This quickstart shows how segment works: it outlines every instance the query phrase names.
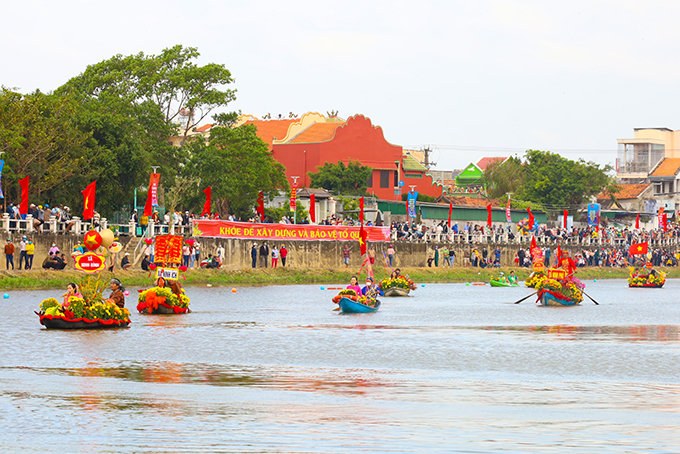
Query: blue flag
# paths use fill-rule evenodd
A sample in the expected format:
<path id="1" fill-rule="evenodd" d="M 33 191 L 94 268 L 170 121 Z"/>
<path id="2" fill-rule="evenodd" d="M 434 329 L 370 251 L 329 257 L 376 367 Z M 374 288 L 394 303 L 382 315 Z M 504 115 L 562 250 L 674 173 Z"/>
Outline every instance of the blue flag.
<path id="1" fill-rule="evenodd" d="M 415 218 L 416 216 L 416 199 L 417 201 L 418 192 L 416 191 L 409 191 L 407 198 L 408 204 L 408 214 L 409 218 Z"/>

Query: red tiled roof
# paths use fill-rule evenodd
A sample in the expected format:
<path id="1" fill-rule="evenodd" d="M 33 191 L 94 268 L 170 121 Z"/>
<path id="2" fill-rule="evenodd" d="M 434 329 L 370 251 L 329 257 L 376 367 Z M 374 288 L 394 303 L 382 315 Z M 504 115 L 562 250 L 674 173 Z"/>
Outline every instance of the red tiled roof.
<path id="1" fill-rule="evenodd" d="M 212 124 L 208 124 L 195 128 L 196 132 L 205 132 L 211 129 L 214 125 Z"/>
<path id="2" fill-rule="evenodd" d="M 315 123 L 299 134 L 292 140 L 288 143 L 306 143 L 325 142 L 330 140 L 335 136 L 335 131 L 338 127 L 343 125 L 343 123 Z"/>
<path id="3" fill-rule="evenodd" d="M 618 193 L 614 194 L 617 200 L 636 199 L 651 185 L 647 183 L 641 184 L 617 184 L 621 189 Z M 610 198 L 609 192 L 605 192 L 598 195 L 597 200 L 605 200 Z"/>
<path id="4" fill-rule="evenodd" d="M 397 170 L 397 165 L 392 161 L 372 161 L 360 160 L 361 165 L 370 167 L 374 169 L 383 170 Z"/>
<path id="5" fill-rule="evenodd" d="M 264 141 L 268 143 L 271 150 L 274 139 L 280 140 L 286 137 L 290 125 L 294 122 L 299 121 L 298 119 L 284 119 L 282 120 L 258 120 L 245 122 L 244 124 L 254 124 L 257 129 L 257 135 Z"/>
<path id="6" fill-rule="evenodd" d="M 659 163 L 650 176 L 675 176 L 680 169 L 680 158 L 665 158 Z"/>
<path id="7" fill-rule="evenodd" d="M 488 166 L 492 163 L 499 161 L 503 161 L 507 159 L 507 157 L 483 157 L 478 161 L 476 165 L 483 171 L 485 171 Z"/>
<path id="8" fill-rule="evenodd" d="M 502 205 L 498 200 L 494 199 L 476 198 L 472 197 L 460 196 L 443 195 L 439 198 L 446 203 L 451 203 L 455 206 L 466 206 L 485 207 L 490 204 L 493 207 L 498 207 Z"/>

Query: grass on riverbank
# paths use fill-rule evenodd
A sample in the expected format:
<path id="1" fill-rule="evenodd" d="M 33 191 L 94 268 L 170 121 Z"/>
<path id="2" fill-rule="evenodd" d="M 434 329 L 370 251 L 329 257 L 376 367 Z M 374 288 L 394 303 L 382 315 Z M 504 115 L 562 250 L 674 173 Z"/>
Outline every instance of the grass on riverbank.
<path id="1" fill-rule="evenodd" d="M 321 269 L 280 268 L 232 270 L 189 270 L 181 274 L 185 277 L 179 281 L 184 286 L 203 286 L 209 284 L 216 286 L 312 284 L 346 285 L 357 268 Z M 491 277 L 496 276 L 502 271 L 507 275 L 513 269 L 520 280 L 527 279 L 531 269 L 510 267 L 486 269 L 457 267 L 435 268 L 415 267 L 402 269 L 402 273 L 407 274 L 417 283 L 484 282 L 488 282 Z M 68 283 L 81 281 L 86 275 L 77 271 L 55 271 L 34 270 L 30 271 L 0 271 L 0 290 L 27 289 L 65 289 Z M 107 280 L 114 276 L 120 279 L 128 287 L 149 287 L 154 279 L 148 272 L 138 271 L 121 271 L 114 273 L 102 272 L 102 278 Z M 582 280 L 616 278 L 623 279 L 629 276 L 628 268 L 583 268 L 578 270 L 577 276 Z M 376 280 L 380 280 L 388 275 L 390 270 L 380 267 L 375 269 Z M 660 268 L 672 277 L 674 269 Z M 365 272 L 360 278 L 365 278 Z"/>

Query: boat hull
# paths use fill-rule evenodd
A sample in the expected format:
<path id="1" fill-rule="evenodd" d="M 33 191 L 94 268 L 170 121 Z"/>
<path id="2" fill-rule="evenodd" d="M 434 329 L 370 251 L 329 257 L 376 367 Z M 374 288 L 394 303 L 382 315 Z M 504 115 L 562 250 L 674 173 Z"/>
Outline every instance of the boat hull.
<path id="1" fill-rule="evenodd" d="M 140 314 L 153 315 L 169 315 L 184 314 L 188 312 L 188 308 L 179 308 L 175 309 L 175 306 L 160 305 L 160 303 L 157 308 L 153 309 L 153 310 L 150 314 L 147 309 L 139 310 Z"/>
<path id="2" fill-rule="evenodd" d="M 104 321 L 81 319 L 72 320 L 57 316 L 42 315 L 44 316 L 40 316 L 40 323 L 48 329 L 105 329 L 126 328 L 130 325 L 130 321 L 124 322 L 110 321 Z"/>
<path id="3" fill-rule="evenodd" d="M 375 312 L 379 309 L 380 305 L 380 301 L 377 302 L 375 307 L 368 306 L 352 300 L 343 296 L 339 303 L 341 311 L 345 313 L 366 313 Z"/>
<path id="4" fill-rule="evenodd" d="M 540 291 L 538 297 L 537 304 L 544 306 L 558 307 L 563 306 L 573 306 L 578 305 L 581 303 L 574 300 L 568 300 L 559 298 L 552 294 L 544 291 Z"/>
<path id="5" fill-rule="evenodd" d="M 490 280 L 490 286 L 493 287 L 519 287 L 519 283 L 501 282 L 503 281 Z"/>
<path id="6" fill-rule="evenodd" d="M 645 283 L 647 284 L 629 284 L 629 287 L 632 288 L 662 288 L 664 284 L 665 283 L 657 284 Z"/>
<path id="7" fill-rule="evenodd" d="M 395 287 L 391 287 L 383 290 L 384 294 L 384 296 L 389 297 L 408 297 L 411 289 L 407 289 Z"/>

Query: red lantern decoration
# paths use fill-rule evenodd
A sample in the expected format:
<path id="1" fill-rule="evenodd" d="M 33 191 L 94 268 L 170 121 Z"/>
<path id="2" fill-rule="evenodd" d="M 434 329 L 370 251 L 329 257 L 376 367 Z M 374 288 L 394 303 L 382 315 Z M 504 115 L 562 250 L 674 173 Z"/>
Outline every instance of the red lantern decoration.
<path id="1" fill-rule="evenodd" d="M 102 238 L 98 231 L 88 231 L 85 235 L 83 243 L 87 249 L 91 251 L 95 250 L 101 246 L 102 242 Z"/>

